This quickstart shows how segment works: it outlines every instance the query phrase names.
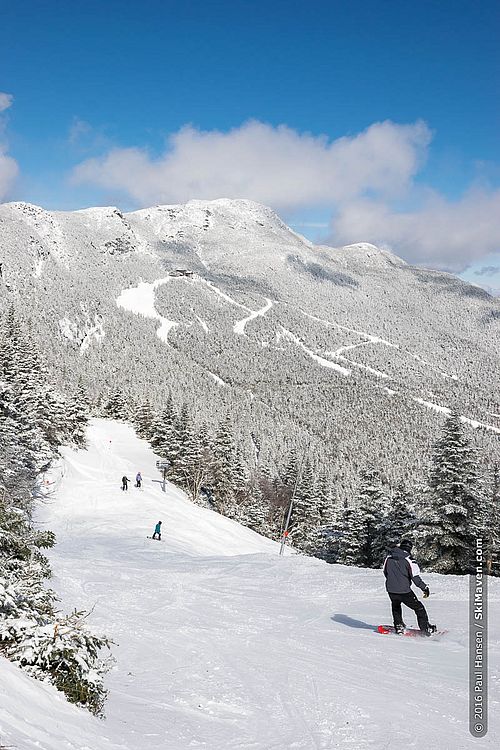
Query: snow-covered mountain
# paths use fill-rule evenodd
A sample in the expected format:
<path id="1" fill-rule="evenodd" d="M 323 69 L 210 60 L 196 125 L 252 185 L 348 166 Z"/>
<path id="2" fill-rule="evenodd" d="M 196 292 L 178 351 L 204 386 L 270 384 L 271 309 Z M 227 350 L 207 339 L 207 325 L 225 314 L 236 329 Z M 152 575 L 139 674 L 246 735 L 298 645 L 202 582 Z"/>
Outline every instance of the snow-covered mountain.
<path id="1" fill-rule="evenodd" d="M 157 207 L 124 214 L 116 208 L 95 208 L 72 212 L 50 212 L 25 203 L 0 205 L 0 291 L 2 307 L 12 303 L 30 319 L 48 362 L 62 384 L 81 379 L 94 395 L 106 394 L 118 386 L 138 402 L 148 396 L 159 408 L 170 390 L 178 402 L 186 400 L 197 417 L 212 422 L 230 410 L 237 425 L 247 460 L 273 463 L 291 445 L 307 445 L 325 469 L 341 478 L 340 494 L 349 492 L 359 470 L 368 464 L 380 466 L 392 481 L 419 470 L 447 410 L 457 407 L 490 457 L 500 432 L 499 402 L 500 302 L 482 290 L 448 274 L 412 267 L 387 251 L 365 243 L 341 248 L 315 246 L 289 229 L 269 208 L 244 200 L 218 200 Z"/>
<path id="2" fill-rule="evenodd" d="M 445 637 L 426 640 L 377 635 L 374 627 L 391 619 L 381 571 L 331 565 L 300 555 L 278 556 L 278 545 L 218 514 L 194 505 L 168 482 L 163 493 L 152 450 L 127 425 L 96 419 L 90 425 L 87 451 L 63 449 L 61 462 L 46 478 L 52 495 L 37 511 L 37 524 L 55 530 L 58 543 L 49 553 L 62 608 L 81 607 L 91 610 L 89 625 L 113 638 L 116 665 L 106 680 L 110 690 L 105 721 L 69 704 L 50 684 L 38 683 L 0 657 L 0 745 L 26 750 L 144 750 L 291 750 L 435 748 L 446 750 L 475 748 L 478 741 L 468 733 L 468 578 L 423 573 L 432 593 L 427 605 L 431 619 L 450 631 Z M 499 685 L 494 673 L 500 650 L 500 591 L 497 578 L 489 581 L 490 728 L 480 747 L 494 748 L 500 736 Z M 140 468 L 145 486 L 121 492 L 121 475 L 132 477 Z M 162 542 L 147 540 L 159 518 L 164 522 Z"/>

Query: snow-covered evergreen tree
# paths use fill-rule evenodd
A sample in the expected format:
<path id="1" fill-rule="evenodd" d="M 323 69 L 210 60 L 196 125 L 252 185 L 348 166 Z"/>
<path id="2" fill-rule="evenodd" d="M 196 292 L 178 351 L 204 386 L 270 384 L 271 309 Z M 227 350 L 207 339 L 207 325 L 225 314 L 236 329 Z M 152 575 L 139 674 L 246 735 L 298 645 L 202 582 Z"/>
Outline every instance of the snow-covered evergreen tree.
<path id="1" fill-rule="evenodd" d="M 174 441 L 178 416 L 171 393 L 169 394 L 164 407 L 153 421 L 152 430 L 151 444 L 153 448 L 160 456 L 166 460 L 171 460 L 175 452 Z"/>
<path id="2" fill-rule="evenodd" d="M 379 567 L 383 561 L 383 557 L 380 553 L 380 529 L 384 512 L 388 506 L 388 501 L 383 489 L 380 475 L 378 471 L 373 469 L 362 471 L 356 502 L 361 521 L 360 556 L 360 565 L 364 567 Z"/>
<path id="3" fill-rule="evenodd" d="M 441 437 L 435 446 L 429 480 L 428 493 L 418 519 L 417 535 L 421 557 L 429 569 L 442 573 L 462 574 L 472 572 L 475 538 L 482 523 L 482 507 L 480 501 L 480 490 L 477 469 L 477 455 L 471 447 L 458 414 L 453 412 L 446 420 Z"/>
<path id="4" fill-rule="evenodd" d="M 382 518 L 379 527 L 376 541 L 374 544 L 375 558 L 379 560 L 383 560 L 388 550 L 397 545 L 403 539 L 408 537 L 412 538 L 416 522 L 415 516 L 411 509 L 412 505 L 411 498 L 411 491 L 404 483 L 400 483 L 395 491 L 386 514 Z"/>
<path id="5" fill-rule="evenodd" d="M 73 442 L 77 445 L 83 447 L 85 444 L 85 438 L 86 430 L 89 418 L 90 404 L 86 389 L 80 384 L 73 396 L 69 400 L 66 418 L 70 436 Z"/>
<path id="6" fill-rule="evenodd" d="M 238 518 L 239 522 L 259 533 L 267 536 L 271 536 L 271 530 L 269 514 L 269 507 L 257 483 L 253 477 L 247 487 L 247 494 L 245 498 L 238 506 Z"/>
<path id="7" fill-rule="evenodd" d="M 346 506 L 339 520 L 338 527 L 337 560 L 338 563 L 351 566 L 364 566 L 365 557 L 363 547 L 366 529 L 364 516 L 358 506 Z"/>
<path id="8" fill-rule="evenodd" d="M 234 482 L 236 449 L 233 435 L 231 418 L 227 416 L 220 424 L 214 438 L 212 459 L 210 466 L 210 484 L 214 499 L 216 509 L 225 515 L 230 515 L 235 503 L 235 491 Z"/>
<path id="9" fill-rule="evenodd" d="M 137 434 L 144 439 L 151 441 L 154 435 L 154 424 L 155 416 L 154 411 L 149 400 L 147 399 L 139 404 L 134 413 L 134 423 Z"/>
<path id="10" fill-rule="evenodd" d="M 314 544 L 321 519 L 316 490 L 313 467 L 310 461 L 306 460 L 301 469 L 293 499 L 293 509 L 289 529 L 291 540 L 299 549 L 306 551 L 311 543 Z"/>
<path id="11" fill-rule="evenodd" d="M 129 416 L 129 406 L 121 389 L 117 388 L 110 395 L 105 405 L 105 413 L 107 417 L 119 420 L 127 420 Z"/>
<path id="12" fill-rule="evenodd" d="M 290 490 L 290 494 L 295 489 L 301 468 L 299 459 L 296 450 L 292 449 L 288 454 L 281 477 L 282 484 Z"/>

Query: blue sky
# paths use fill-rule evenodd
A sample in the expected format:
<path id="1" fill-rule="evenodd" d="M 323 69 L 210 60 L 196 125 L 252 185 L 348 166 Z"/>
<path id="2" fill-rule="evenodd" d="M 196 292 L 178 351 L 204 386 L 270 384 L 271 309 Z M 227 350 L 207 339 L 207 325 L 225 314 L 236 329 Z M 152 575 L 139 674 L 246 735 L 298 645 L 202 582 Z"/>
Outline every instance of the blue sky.
<path id="1" fill-rule="evenodd" d="M 22 4 L 2 4 L 0 44 L 0 134 L 0 200 L 28 200 L 55 209 L 114 203 L 127 209 L 160 202 L 180 202 L 190 198 L 247 197 L 268 203 L 305 235 L 333 243 L 367 240 L 383 243 L 411 261 L 464 273 L 477 283 L 500 288 L 500 103 L 499 5 L 498 1 L 344 2 L 258 2 L 118 2 L 107 0 L 79 3 L 26 1 Z"/>

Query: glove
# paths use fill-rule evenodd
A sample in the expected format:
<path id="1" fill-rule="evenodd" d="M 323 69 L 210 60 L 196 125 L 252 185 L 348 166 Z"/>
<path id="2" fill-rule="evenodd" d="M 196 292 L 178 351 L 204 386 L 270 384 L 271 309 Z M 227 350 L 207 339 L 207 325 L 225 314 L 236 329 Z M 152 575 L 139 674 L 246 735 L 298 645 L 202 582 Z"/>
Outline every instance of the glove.
<path id="1" fill-rule="evenodd" d="M 430 594 L 430 592 L 429 587 L 426 587 L 423 592 L 423 598 L 428 598 Z"/>

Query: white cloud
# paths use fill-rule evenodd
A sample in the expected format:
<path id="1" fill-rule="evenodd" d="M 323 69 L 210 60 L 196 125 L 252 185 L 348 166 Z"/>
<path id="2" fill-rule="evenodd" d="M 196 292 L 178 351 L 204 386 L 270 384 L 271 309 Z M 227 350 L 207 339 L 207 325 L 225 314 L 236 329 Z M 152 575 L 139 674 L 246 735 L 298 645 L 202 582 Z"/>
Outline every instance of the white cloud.
<path id="1" fill-rule="evenodd" d="M 458 272 L 462 271 L 472 262 L 500 250 L 500 191 L 477 190 L 471 190 L 458 201 L 450 202 L 438 194 L 429 191 L 421 209 L 413 212 L 397 212 L 391 209 L 390 205 L 381 201 L 363 199 L 346 203 L 339 208 L 333 223 L 333 242 L 337 244 L 347 244 L 363 240 L 377 244 L 387 245 L 399 255 L 411 262 Z"/>
<path id="2" fill-rule="evenodd" d="M 4 199 L 8 194 L 18 174 L 18 166 L 16 160 L 7 155 L 7 144 L 3 142 L 2 137 L 4 126 L 4 121 L 0 116 L 0 201 Z M 13 96 L 4 92 L 0 92 L 0 113 L 6 111 L 12 104 L 13 100 Z"/>
<path id="3" fill-rule="evenodd" d="M 4 92 L 0 92 L 0 112 L 2 112 L 8 109 L 12 104 L 13 100 L 13 96 Z"/>
<path id="4" fill-rule="evenodd" d="M 250 121 L 226 133 L 215 131 L 203 132 L 190 127 L 183 128 L 169 138 L 165 152 L 157 158 L 138 148 L 113 149 L 103 157 L 86 160 L 75 168 L 71 179 L 75 184 L 90 183 L 109 190 L 122 190 L 141 206 L 156 203 L 185 202 L 191 198 L 210 199 L 223 197 L 252 199 L 285 211 L 320 205 L 326 206 L 372 192 L 388 197 L 394 196 L 407 188 L 425 156 L 430 137 L 429 129 L 422 121 L 408 126 L 390 122 L 376 123 L 360 134 L 330 142 L 326 137 L 300 133 L 285 126 L 274 127 L 255 121 Z"/>
<path id="5" fill-rule="evenodd" d="M 390 246 L 397 254 L 412 262 L 458 271 L 500 248 L 500 191 L 471 190 L 458 201 L 451 202 L 432 190 L 416 186 L 415 178 L 426 159 L 431 133 L 424 121 L 402 126 L 389 121 L 373 124 L 363 132 L 330 141 L 327 137 L 298 132 L 284 125 L 275 127 L 256 121 L 250 121 L 228 132 L 201 131 L 189 126 L 171 135 L 162 154 L 156 157 L 141 148 L 116 148 L 108 150 L 103 156 L 86 160 L 75 167 L 71 178 L 73 183 L 95 185 L 109 192 L 122 193 L 137 206 L 183 202 L 192 198 L 209 199 L 224 197 L 253 199 L 298 219 L 297 213 L 311 208 L 331 211 L 333 218 L 331 242 L 337 244 L 367 241 Z M 397 211 L 394 206 L 403 199 L 408 206 L 411 200 L 421 208 L 408 212 Z"/>

